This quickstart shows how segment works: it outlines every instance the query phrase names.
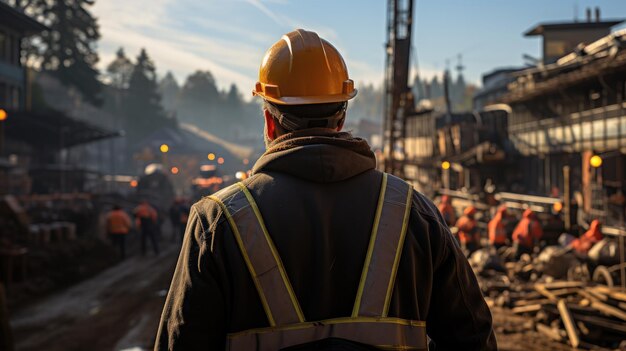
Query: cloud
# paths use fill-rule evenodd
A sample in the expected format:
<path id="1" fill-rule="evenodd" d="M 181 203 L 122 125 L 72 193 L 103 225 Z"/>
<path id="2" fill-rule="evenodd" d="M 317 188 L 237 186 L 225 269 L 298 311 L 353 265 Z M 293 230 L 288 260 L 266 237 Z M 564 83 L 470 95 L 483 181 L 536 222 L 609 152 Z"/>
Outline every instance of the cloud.
<path id="1" fill-rule="evenodd" d="M 272 11 L 267 8 L 260 0 L 247 0 L 248 3 L 252 5 L 258 9 L 264 14 L 271 19 L 277 24 L 280 26 L 284 26 L 285 24 L 284 20 L 278 15 L 276 14 Z"/>
<path id="2" fill-rule="evenodd" d="M 181 22 L 174 17 L 169 6 L 179 6 L 181 1 L 169 0 L 150 0 L 148 12 L 146 2 L 117 0 L 97 1 L 94 11 L 99 21 L 102 38 L 99 44 L 101 58 L 99 68 L 103 70 L 114 57 L 115 50 L 121 46 L 126 49 L 127 55 L 133 57 L 144 47 L 156 63 L 158 71 L 162 75 L 167 71 L 173 71 L 180 81 L 187 75 L 198 69 L 212 71 L 220 88 L 225 89 L 233 82 L 243 89 L 253 86 L 259 58 L 264 54 L 262 49 L 244 42 L 229 40 L 223 36 L 215 37 L 208 34 L 213 32 L 201 28 L 218 28 L 223 32 L 229 32 L 229 36 L 241 36 L 250 34 L 227 23 L 214 20 L 208 21 L 198 13 L 198 17 L 184 18 L 185 25 L 191 22 L 203 33 L 194 33 L 188 28 L 181 28 Z M 257 34 L 256 39 L 268 39 Z"/>

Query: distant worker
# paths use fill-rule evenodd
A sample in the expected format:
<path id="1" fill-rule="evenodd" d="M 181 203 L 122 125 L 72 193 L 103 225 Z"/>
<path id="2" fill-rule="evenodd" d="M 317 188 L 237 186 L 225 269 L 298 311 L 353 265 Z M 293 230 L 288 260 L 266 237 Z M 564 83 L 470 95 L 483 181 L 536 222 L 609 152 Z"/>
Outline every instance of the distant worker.
<path id="1" fill-rule="evenodd" d="M 530 209 L 526 209 L 523 213 L 522 218 L 514 229 L 512 236 L 513 242 L 516 249 L 516 257 L 519 258 L 523 253 L 532 254 L 534 248 L 542 237 L 543 235 L 543 231 L 541 225 L 537 219 L 535 213 Z"/>
<path id="2" fill-rule="evenodd" d="M 448 195 L 441 196 L 441 201 L 438 208 L 443 217 L 446 224 L 451 227 L 455 224 L 457 219 L 455 211 L 451 204 L 450 199 Z"/>
<path id="3" fill-rule="evenodd" d="M 177 198 L 172 205 L 169 211 L 170 220 L 172 228 L 172 241 L 182 240 L 185 230 L 189 216 L 190 208 L 184 198 Z"/>
<path id="4" fill-rule="evenodd" d="M 139 227 L 141 235 L 141 254 L 145 256 L 146 248 L 146 241 L 150 240 L 155 255 L 158 255 L 159 251 L 157 239 L 157 224 L 158 216 L 156 211 L 148 202 L 144 200 L 135 208 L 134 213 L 136 220 L 137 227 Z"/>
<path id="5" fill-rule="evenodd" d="M 589 228 L 581 237 L 576 239 L 572 241 L 571 245 L 573 249 L 577 252 L 581 254 L 586 255 L 593 246 L 595 244 L 603 239 L 603 236 L 601 232 L 601 222 L 597 219 L 592 221 Z"/>
<path id="6" fill-rule="evenodd" d="M 107 233 L 112 243 L 119 248 L 121 260 L 125 259 L 125 240 L 132 226 L 132 222 L 129 216 L 123 211 L 119 205 L 114 205 L 111 211 L 106 215 L 106 227 Z"/>
<path id="7" fill-rule="evenodd" d="M 357 94 L 338 49 L 313 32 L 299 29 L 285 35 L 271 47 L 262 61 L 254 94 L 263 98 L 264 134 L 267 150 L 257 161 L 249 178 L 202 199 L 192 207 L 182 249 L 165 304 L 154 350 L 372 350 L 376 345 L 405 350 L 426 350 L 430 339 L 438 350 L 497 350 L 491 316 L 470 266 L 458 247 L 434 204 L 401 179 L 376 170 L 376 158 L 366 141 L 341 131 L 345 123 L 347 102 Z"/>
<path id="8" fill-rule="evenodd" d="M 455 226 L 456 226 L 458 230 L 457 234 L 459 241 L 461 245 L 466 251 L 469 255 L 480 248 L 480 238 L 476 220 L 475 215 L 477 211 L 474 206 L 468 206 L 464 211 L 463 215 L 458 219 Z"/>
<path id="9" fill-rule="evenodd" d="M 507 239 L 506 225 L 507 217 L 507 206 L 500 206 L 497 211 L 495 215 L 488 224 L 488 236 L 490 245 L 498 249 L 506 245 Z"/>

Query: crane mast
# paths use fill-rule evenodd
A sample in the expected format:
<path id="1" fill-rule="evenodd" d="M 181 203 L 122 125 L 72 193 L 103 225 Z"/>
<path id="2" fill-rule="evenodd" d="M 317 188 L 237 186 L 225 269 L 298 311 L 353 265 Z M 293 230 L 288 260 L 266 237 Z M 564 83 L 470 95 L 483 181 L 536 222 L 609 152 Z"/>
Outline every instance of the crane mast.
<path id="1" fill-rule="evenodd" d="M 405 121 L 407 113 L 414 109 L 411 90 L 408 85 L 413 11 L 413 0 L 389 0 L 388 4 L 386 56 L 384 108 L 383 134 L 384 170 L 388 173 L 403 176 Z"/>

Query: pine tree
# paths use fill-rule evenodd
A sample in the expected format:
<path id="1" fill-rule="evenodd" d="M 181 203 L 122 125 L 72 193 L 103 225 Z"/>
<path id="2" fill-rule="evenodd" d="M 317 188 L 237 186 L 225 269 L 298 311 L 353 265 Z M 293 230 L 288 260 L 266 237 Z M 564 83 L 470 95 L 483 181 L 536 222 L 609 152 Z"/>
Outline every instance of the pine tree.
<path id="1" fill-rule="evenodd" d="M 172 73 L 168 71 L 164 78 L 159 82 L 159 93 L 161 94 L 163 107 L 169 112 L 173 112 L 176 110 L 178 97 L 180 93 L 180 87 L 178 83 Z"/>
<path id="2" fill-rule="evenodd" d="M 51 31 L 44 31 L 37 42 L 41 44 L 34 46 L 34 53 L 41 62 L 41 66 L 59 79 L 64 85 L 75 87 L 82 95 L 85 100 L 96 105 L 101 105 L 102 101 L 101 93 L 102 85 L 98 78 L 99 73 L 95 68 L 98 58 L 95 46 L 96 41 L 100 38 L 99 29 L 96 21 L 87 8 L 94 4 L 94 0 L 56 0 L 54 1 L 37 1 L 33 6 L 38 6 L 41 11 L 44 23 L 50 27 Z"/>
<path id="3" fill-rule="evenodd" d="M 111 86 L 120 89 L 127 89 L 129 84 L 130 78 L 132 74 L 133 70 L 133 65 L 131 61 L 126 56 L 123 48 L 121 46 L 116 53 L 116 57 L 107 67 L 107 77 L 110 81 Z"/>
<path id="4" fill-rule="evenodd" d="M 131 141 L 138 141 L 152 132 L 160 128 L 167 126 L 172 126 L 174 122 L 166 117 L 161 104 L 161 97 L 159 94 L 156 79 L 156 69 L 154 64 L 148 55 L 145 49 L 142 49 L 138 57 L 129 80 L 128 88 L 123 105 L 124 113 L 126 117 L 128 134 Z"/>

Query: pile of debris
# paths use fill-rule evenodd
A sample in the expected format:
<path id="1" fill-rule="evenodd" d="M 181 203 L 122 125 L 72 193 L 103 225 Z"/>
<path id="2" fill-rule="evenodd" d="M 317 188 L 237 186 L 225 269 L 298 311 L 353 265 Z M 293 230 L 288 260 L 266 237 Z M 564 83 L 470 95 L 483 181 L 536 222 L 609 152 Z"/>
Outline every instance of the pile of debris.
<path id="1" fill-rule="evenodd" d="M 583 281 L 563 280 L 556 280 L 551 276 L 537 273 L 536 268 L 537 260 L 501 263 L 496 254 L 475 253 L 476 257 L 471 257 L 470 262 L 476 271 L 484 295 L 490 307 L 509 308 L 513 313 L 529 318 L 529 322 L 536 331 L 550 339 L 567 344 L 575 348 L 593 350 L 626 349 L 626 293 L 620 289 Z"/>

